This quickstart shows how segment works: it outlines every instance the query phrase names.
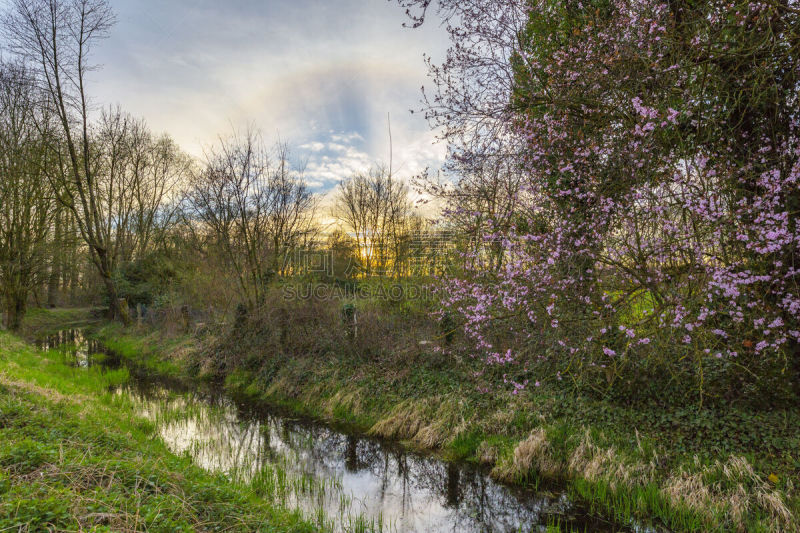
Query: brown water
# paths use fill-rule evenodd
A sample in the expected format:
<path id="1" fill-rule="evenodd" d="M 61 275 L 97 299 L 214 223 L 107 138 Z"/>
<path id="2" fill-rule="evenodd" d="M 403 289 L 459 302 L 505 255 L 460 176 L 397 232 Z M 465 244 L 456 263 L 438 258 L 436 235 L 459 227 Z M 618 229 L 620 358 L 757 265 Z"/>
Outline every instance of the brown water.
<path id="1" fill-rule="evenodd" d="M 292 417 L 270 409 L 257 409 L 237 403 L 213 387 L 196 388 L 140 376 L 113 392 L 136 407 L 141 414 L 155 423 L 161 437 L 174 453 L 189 455 L 201 468 L 225 474 L 232 480 L 289 509 L 299 509 L 310 520 L 334 531 L 452 532 L 637 531 L 655 531 L 638 526 L 607 523 L 573 504 L 562 491 L 526 491 L 494 482 L 485 471 L 468 464 L 448 462 L 432 456 L 410 452 L 397 444 L 350 433 L 316 422 Z M 42 344 L 47 347 L 58 346 L 78 367 L 114 361 L 113 356 L 95 357 L 103 348 L 77 332 L 64 332 Z"/>

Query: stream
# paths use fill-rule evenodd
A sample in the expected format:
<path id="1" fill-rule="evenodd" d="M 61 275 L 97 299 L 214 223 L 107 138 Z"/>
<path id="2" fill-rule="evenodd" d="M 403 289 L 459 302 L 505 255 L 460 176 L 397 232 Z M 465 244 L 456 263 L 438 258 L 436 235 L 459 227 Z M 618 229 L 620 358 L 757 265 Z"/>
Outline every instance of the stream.
<path id="1" fill-rule="evenodd" d="M 131 401 L 141 415 L 154 422 L 162 439 L 173 452 L 190 456 L 197 465 L 211 472 L 224 473 L 233 483 L 246 485 L 274 504 L 298 510 L 310 521 L 336 532 L 382 531 L 403 533 L 420 532 L 471 533 L 475 532 L 618 531 L 652 532 L 656 530 L 632 524 L 624 525 L 608 523 L 572 503 L 563 491 L 528 490 L 492 481 L 486 470 L 468 463 L 443 461 L 435 456 L 412 452 L 393 442 L 350 433 L 319 422 L 290 416 L 278 410 L 239 404 L 221 391 L 221 387 L 193 386 L 143 375 L 131 368 L 131 381 L 112 392 Z M 81 330 L 67 330 L 37 342 L 41 348 L 58 350 L 72 366 L 87 368 L 92 366 L 119 367 L 120 361 L 100 344 L 87 338 Z"/>

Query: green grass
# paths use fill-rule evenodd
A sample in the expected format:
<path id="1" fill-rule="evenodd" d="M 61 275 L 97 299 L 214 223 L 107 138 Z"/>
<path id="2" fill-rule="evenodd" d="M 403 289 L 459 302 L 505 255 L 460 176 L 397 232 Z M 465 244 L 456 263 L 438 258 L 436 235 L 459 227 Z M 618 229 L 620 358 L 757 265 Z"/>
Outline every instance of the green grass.
<path id="1" fill-rule="evenodd" d="M 110 386 L 128 380 L 127 369 L 104 372 L 69 367 L 60 362 L 60 354 L 40 352 L 10 334 L 0 333 L 0 531 L 223 531 L 305 532 L 315 530 L 295 513 L 275 508 L 246 487 L 234 486 L 224 477 L 212 475 L 193 465 L 190 459 L 173 455 L 155 435 L 153 424 L 135 416 L 132 406 L 108 391 Z"/>
<path id="2" fill-rule="evenodd" d="M 93 329 L 92 335 L 102 341 L 104 345 L 125 361 L 147 371 L 161 376 L 180 377 L 184 372 L 174 355 L 194 346 L 190 339 L 181 337 L 177 338 L 171 338 L 151 333 L 142 335 L 132 334 L 120 325 L 107 323 Z M 171 354 L 171 357 L 164 357 L 164 354 Z"/>
<path id="3" fill-rule="evenodd" d="M 38 337 L 52 334 L 64 329 L 84 327 L 97 322 L 101 319 L 96 318 L 102 310 L 91 308 L 60 308 L 54 309 L 30 308 L 25 316 L 21 333 L 27 337 Z"/>

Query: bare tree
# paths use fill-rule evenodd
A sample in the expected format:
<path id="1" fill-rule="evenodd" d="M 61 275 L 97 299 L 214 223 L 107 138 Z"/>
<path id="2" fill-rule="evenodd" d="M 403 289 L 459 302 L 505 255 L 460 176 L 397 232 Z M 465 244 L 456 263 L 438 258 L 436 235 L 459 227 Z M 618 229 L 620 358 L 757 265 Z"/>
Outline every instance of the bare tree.
<path id="1" fill-rule="evenodd" d="M 280 146 L 276 149 L 274 158 L 258 134 L 250 130 L 246 134 L 220 140 L 219 146 L 207 153 L 205 167 L 194 179 L 187 197 L 188 224 L 193 232 L 206 234 L 212 244 L 216 244 L 235 273 L 240 292 L 249 308 L 262 304 L 268 282 L 283 270 L 287 254 L 311 229 L 315 200 L 301 175 L 290 167 L 286 147 Z"/>
<path id="2" fill-rule="evenodd" d="M 25 313 L 29 295 L 35 286 L 38 277 L 43 275 L 47 257 L 46 248 L 54 198 L 42 169 L 46 166 L 46 151 L 34 117 L 37 110 L 32 81 L 24 67 L 17 65 L 0 65 L 0 290 L 5 308 L 6 326 L 13 330 L 18 328 Z"/>
<path id="3" fill-rule="evenodd" d="M 46 101 L 62 131 L 61 142 L 52 144 L 51 148 L 61 159 L 60 171 L 51 173 L 50 178 L 61 202 L 73 213 L 81 235 L 88 246 L 91 258 L 106 288 L 112 314 L 125 317 L 124 313 L 120 315 L 116 288 L 113 278 L 113 254 L 105 219 L 101 213 L 102 191 L 94 160 L 94 154 L 90 123 L 90 104 L 87 92 L 87 74 L 93 69 L 88 59 L 92 45 L 106 36 L 114 22 L 114 16 L 107 0 L 11 0 L 12 7 L 3 24 L 4 30 L 13 50 L 37 67 L 39 83 L 47 96 Z"/>
<path id="4" fill-rule="evenodd" d="M 141 257 L 156 248 L 164 247 L 168 232 L 173 228 L 179 217 L 179 196 L 193 170 L 193 164 L 191 158 L 181 151 L 177 144 L 168 136 L 153 137 L 145 127 L 143 123 L 139 123 L 135 129 L 137 133 L 132 146 L 130 166 L 134 177 L 132 184 L 134 190 L 133 197 L 133 211 L 131 219 L 130 233 L 135 236 L 135 241 L 131 247 L 133 257 Z"/>
<path id="5" fill-rule="evenodd" d="M 377 167 L 364 174 L 356 174 L 349 179 L 340 183 L 338 192 L 333 209 L 333 216 L 343 224 L 346 230 L 351 232 L 357 243 L 363 263 L 365 274 L 370 275 L 374 273 L 388 274 L 390 265 L 393 268 L 392 257 L 397 255 L 403 223 L 411 212 L 411 205 L 408 199 L 408 186 L 394 179 L 388 169 Z"/>
<path id="6" fill-rule="evenodd" d="M 302 176 L 302 172 L 293 170 L 289 160 L 289 153 L 287 145 L 278 145 L 275 150 L 276 168 L 269 173 L 267 184 L 270 202 L 267 219 L 268 233 L 272 239 L 273 271 L 283 274 L 288 263 L 289 254 L 303 244 L 308 244 L 309 240 L 317 233 L 314 214 L 316 202 Z"/>
<path id="7" fill-rule="evenodd" d="M 95 173 L 98 186 L 98 209 L 103 240 L 110 244 L 109 262 L 112 272 L 120 265 L 142 257 L 164 237 L 164 233 L 176 218 L 177 203 L 175 199 L 178 187 L 189 174 L 191 162 L 168 136 L 155 138 L 144 123 L 117 109 L 112 109 L 103 112 L 97 131 L 93 136 L 95 147 Z"/>

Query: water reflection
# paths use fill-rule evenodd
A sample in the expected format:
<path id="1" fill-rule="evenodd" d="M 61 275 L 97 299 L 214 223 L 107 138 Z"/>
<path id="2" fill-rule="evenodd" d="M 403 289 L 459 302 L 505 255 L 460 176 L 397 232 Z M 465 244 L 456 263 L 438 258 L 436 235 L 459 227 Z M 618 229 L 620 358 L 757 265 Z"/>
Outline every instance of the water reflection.
<path id="1" fill-rule="evenodd" d="M 101 361 L 104 368 L 114 365 L 116 359 L 99 342 L 86 336 L 82 329 L 70 329 L 60 331 L 40 339 L 36 343 L 37 347 L 43 350 L 55 350 L 62 354 L 69 365 L 83 368 L 87 368 Z"/>
<path id="2" fill-rule="evenodd" d="M 209 470 L 224 472 L 237 481 L 268 486 L 266 492 L 289 507 L 298 507 L 311 516 L 324 516 L 335 529 L 344 531 L 355 517 L 361 517 L 369 524 L 381 524 L 383 530 L 403 532 L 489 532 L 544 531 L 547 524 L 560 520 L 580 530 L 603 531 L 619 530 L 589 519 L 572 506 L 565 496 L 526 492 L 498 484 L 478 469 L 408 452 L 389 443 L 342 433 L 327 427 L 266 412 L 248 412 L 226 398 L 187 392 L 176 394 L 163 386 L 138 383 L 119 389 L 117 393 L 133 401 L 145 416 L 156 422 L 163 439 L 175 453 L 189 453 L 196 463 Z"/>
<path id="3" fill-rule="evenodd" d="M 332 531 L 459 532 L 543 532 L 556 522 L 562 531 L 654 531 L 636 526 L 622 528 L 590 516 L 571 503 L 565 494 L 527 491 L 495 483 L 485 472 L 470 465 L 447 462 L 428 456 L 412 453 L 393 443 L 344 433 L 319 423 L 291 418 L 272 411 L 256 410 L 232 401 L 216 389 L 188 390 L 179 383 L 157 382 L 132 372 L 132 381 L 114 392 L 119 398 L 133 403 L 142 415 L 153 421 L 166 445 L 175 453 L 190 455 L 195 463 L 209 471 L 225 473 L 234 483 L 244 483 L 268 500 L 291 509 L 299 509 L 311 520 Z M 75 366 L 118 365 L 120 361 L 78 330 L 68 330 L 39 341 L 40 348 L 60 350 Z"/>

